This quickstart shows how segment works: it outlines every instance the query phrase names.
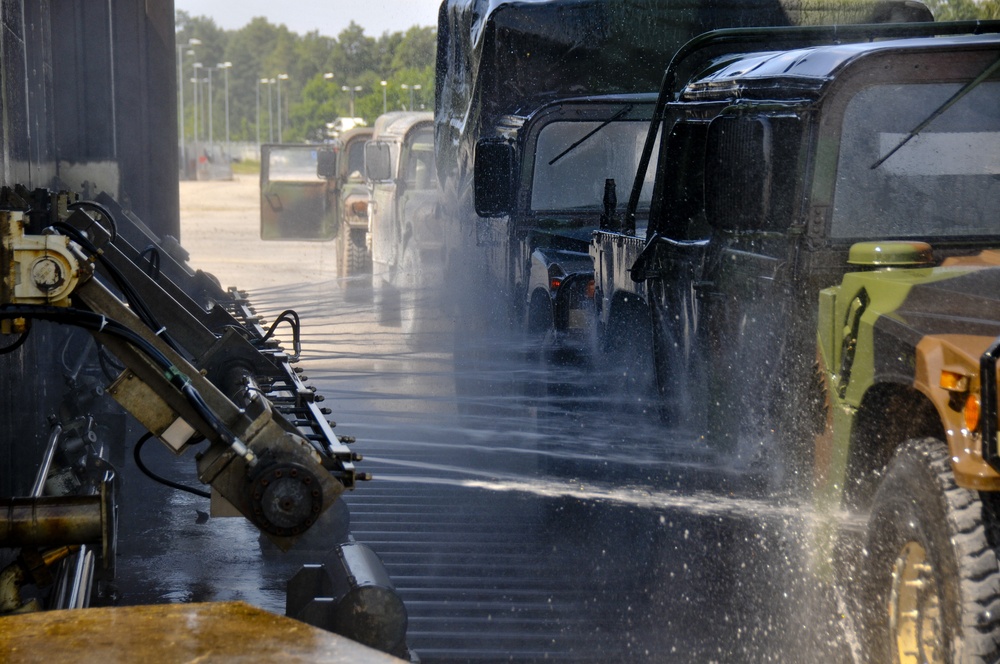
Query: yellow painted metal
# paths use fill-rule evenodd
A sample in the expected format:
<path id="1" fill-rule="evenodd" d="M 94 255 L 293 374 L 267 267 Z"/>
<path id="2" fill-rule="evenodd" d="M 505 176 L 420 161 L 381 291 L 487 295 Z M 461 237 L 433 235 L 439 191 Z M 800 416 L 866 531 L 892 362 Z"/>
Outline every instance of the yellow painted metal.
<path id="1" fill-rule="evenodd" d="M 891 586 L 887 609 L 892 653 L 891 662 L 901 664 L 930 664 L 943 663 L 945 655 L 939 589 L 933 575 L 924 547 L 916 541 L 910 541 L 905 544 L 893 565 Z"/>
<path id="2" fill-rule="evenodd" d="M 403 661 L 334 634 L 283 616 L 279 616 L 241 602 L 226 602 L 101 608 L 44 612 L 0 618 L 0 660 L 23 664 L 80 661 L 100 662 L 106 664 L 141 662 L 148 664 L 169 664 L 185 662 L 284 662 L 386 664 Z"/>
<path id="3" fill-rule="evenodd" d="M 930 266 L 934 261 L 931 247 L 927 242 L 907 241 L 883 241 L 881 242 L 860 242 L 852 245 L 849 251 L 848 263 L 852 265 L 886 267 L 901 267 Z"/>

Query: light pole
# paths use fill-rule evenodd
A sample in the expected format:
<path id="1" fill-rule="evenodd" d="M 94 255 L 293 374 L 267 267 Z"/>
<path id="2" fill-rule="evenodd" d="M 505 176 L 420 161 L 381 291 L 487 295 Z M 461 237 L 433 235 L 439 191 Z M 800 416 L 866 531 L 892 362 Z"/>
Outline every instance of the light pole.
<path id="1" fill-rule="evenodd" d="M 187 44 L 179 44 L 176 46 L 177 50 L 177 56 L 179 100 L 179 133 L 180 147 L 179 154 L 181 170 L 186 176 L 185 121 L 185 112 L 183 87 L 183 59 L 185 55 L 194 55 L 194 51 L 190 47 L 201 45 L 201 41 L 195 38 L 190 38 Z"/>
<path id="2" fill-rule="evenodd" d="M 411 85 L 405 84 L 401 84 L 401 88 L 405 90 L 409 90 L 410 100 L 409 106 L 409 110 L 412 111 L 414 104 L 414 91 L 422 88 L 421 84 Z"/>
<path id="3" fill-rule="evenodd" d="M 214 113 L 212 87 L 212 78 L 213 70 L 210 68 L 206 68 L 208 85 L 207 104 L 208 130 L 210 150 L 214 141 L 213 128 L 213 117 Z"/>
<path id="4" fill-rule="evenodd" d="M 231 160 L 230 149 L 230 129 L 229 106 L 228 75 L 228 71 L 232 66 L 232 62 L 226 62 L 217 64 L 217 68 L 222 69 L 224 73 L 225 124 L 226 130 L 226 158 Z"/>
<path id="5" fill-rule="evenodd" d="M 350 92 L 350 117 L 355 118 L 354 103 L 355 92 L 363 90 L 362 86 L 342 86 L 341 91 Z"/>
<path id="6" fill-rule="evenodd" d="M 279 143 L 283 143 L 282 134 L 282 118 L 281 83 L 282 80 L 288 80 L 289 75 L 285 73 L 277 75 L 277 89 L 278 123 L 278 131 Z"/>
<path id="7" fill-rule="evenodd" d="M 193 91 L 194 115 L 194 143 L 199 140 L 199 120 L 198 79 L 198 70 L 202 68 L 202 63 L 196 61 L 193 65 L 193 76 L 192 81 L 194 90 Z"/>
<path id="8" fill-rule="evenodd" d="M 256 89 L 256 116 L 257 118 L 256 127 L 257 147 L 258 157 L 261 151 L 260 148 L 261 144 L 260 133 L 260 84 L 267 84 L 268 79 L 264 78 L 260 78 L 257 82 Z"/>
<path id="9" fill-rule="evenodd" d="M 387 113 L 387 81 L 385 80 L 379 81 L 383 91 L 383 114 Z"/>
<path id="10" fill-rule="evenodd" d="M 268 86 L 268 104 L 269 126 L 269 142 L 273 144 L 273 122 L 272 89 L 275 83 L 275 79 L 272 78 L 267 80 Z"/>

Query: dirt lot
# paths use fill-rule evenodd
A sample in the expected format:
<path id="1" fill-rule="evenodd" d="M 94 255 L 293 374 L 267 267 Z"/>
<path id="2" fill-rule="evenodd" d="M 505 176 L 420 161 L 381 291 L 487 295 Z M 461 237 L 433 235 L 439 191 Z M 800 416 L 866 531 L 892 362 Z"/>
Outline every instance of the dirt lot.
<path id="1" fill-rule="evenodd" d="M 191 253 L 191 266 L 216 275 L 225 287 L 234 286 L 250 291 L 298 283 L 312 283 L 336 278 L 336 251 L 334 242 L 262 242 L 259 236 L 259 180 L 253 175 L 242 175 L 231 181 L 181 181 L 180 189 L 181 244 Z"/>

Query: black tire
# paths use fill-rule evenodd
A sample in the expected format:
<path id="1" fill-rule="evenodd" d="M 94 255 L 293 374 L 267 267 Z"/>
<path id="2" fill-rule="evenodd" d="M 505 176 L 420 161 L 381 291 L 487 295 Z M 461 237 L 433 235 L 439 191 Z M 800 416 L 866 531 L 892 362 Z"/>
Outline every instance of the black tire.
<path id="1" fill-rule="evenodd" d="M 366 231 L 362 229 L 351 229 L 341 235 L 343 241 L 338 259 L 343 268 L 337 270 L 341 274 L 346 300 L 364 300 L 371 296 L 371 275 L 372 265 L 366 242 Z"/>
<path id="2" fill-rule="evenodd" d="M 956 486 L 945 443 L 933 438 L 909 440 L 898 448 L 875 495 L 866 538 L 867 557 L 860 561 L 863 638 L 866 660 L 871 664 L 891 662 L 944 662 L 952 664 L 985 664 L 1000 660 L 1000 568 L 988 532 L 993 520 L 979 493 Z"/>
<path id="3" fill-rule="evenodd" d="M 368 254 L 364 229 L 351 229 L 344 239 L 343 251 L 342 255 L 344 262 L 344 276 L 350 277 L 367 274 L 371 269 L 370 258 Z"/>

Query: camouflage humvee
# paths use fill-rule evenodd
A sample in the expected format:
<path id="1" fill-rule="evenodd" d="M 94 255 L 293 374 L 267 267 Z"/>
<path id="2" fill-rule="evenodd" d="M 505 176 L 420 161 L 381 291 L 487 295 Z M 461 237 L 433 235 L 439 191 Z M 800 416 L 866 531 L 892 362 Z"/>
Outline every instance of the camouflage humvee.
<path id="1" fill-rule="evenodd" d="M 621 339 L 646 338 L 657 384 L 642 396 L 658 398 L 670 441 L 686 436 L 714 451 L 719 464 L 764 475 L 790 494 L 806 492 L 815 478 L 823 504 L 870 516 L 859 574 L 848 578 L 862 628 L 865 662 L 994 662 L 1000 660 L 1000 474 L 994 341 L 1000 328 L 1000 22 L 716 31 L 691 42 L 665 75 L 658 154 L 646 239 L 606 246 L 622 234 L 596 233 L 595 273 L 635 247 L 626 277 L 641 286 L 649 311 L 630 327 L 611 328 Z"/>
<path id="2" fill-rule="evenodd" d="M 819 362 L 827 400 L 828 424 L 815 449 L 815 465 L 822 503 L 869 512 L 862 557 L 854 580 L 863 646 L 871 662 L 996 662 L 1000 656 L 1000 455 L 998 449 L 997 358 L 1000 353 L 1000 118 L 1000 45 L 996 37 L 980 40 L 974 51 L 940 46 L 935 65 L 907 84 L 873 80 L 846 108 L 859 122 L 846 123 L 837 159 L 830 164 L 838 172 L 829 217 L 829 242 L 851 243 L 846 262 L 855 270 L 844 275 L 838 285 L 820 291 L 818 320 Z M 931 46 L 911 46 L 915 67 Z"/>

